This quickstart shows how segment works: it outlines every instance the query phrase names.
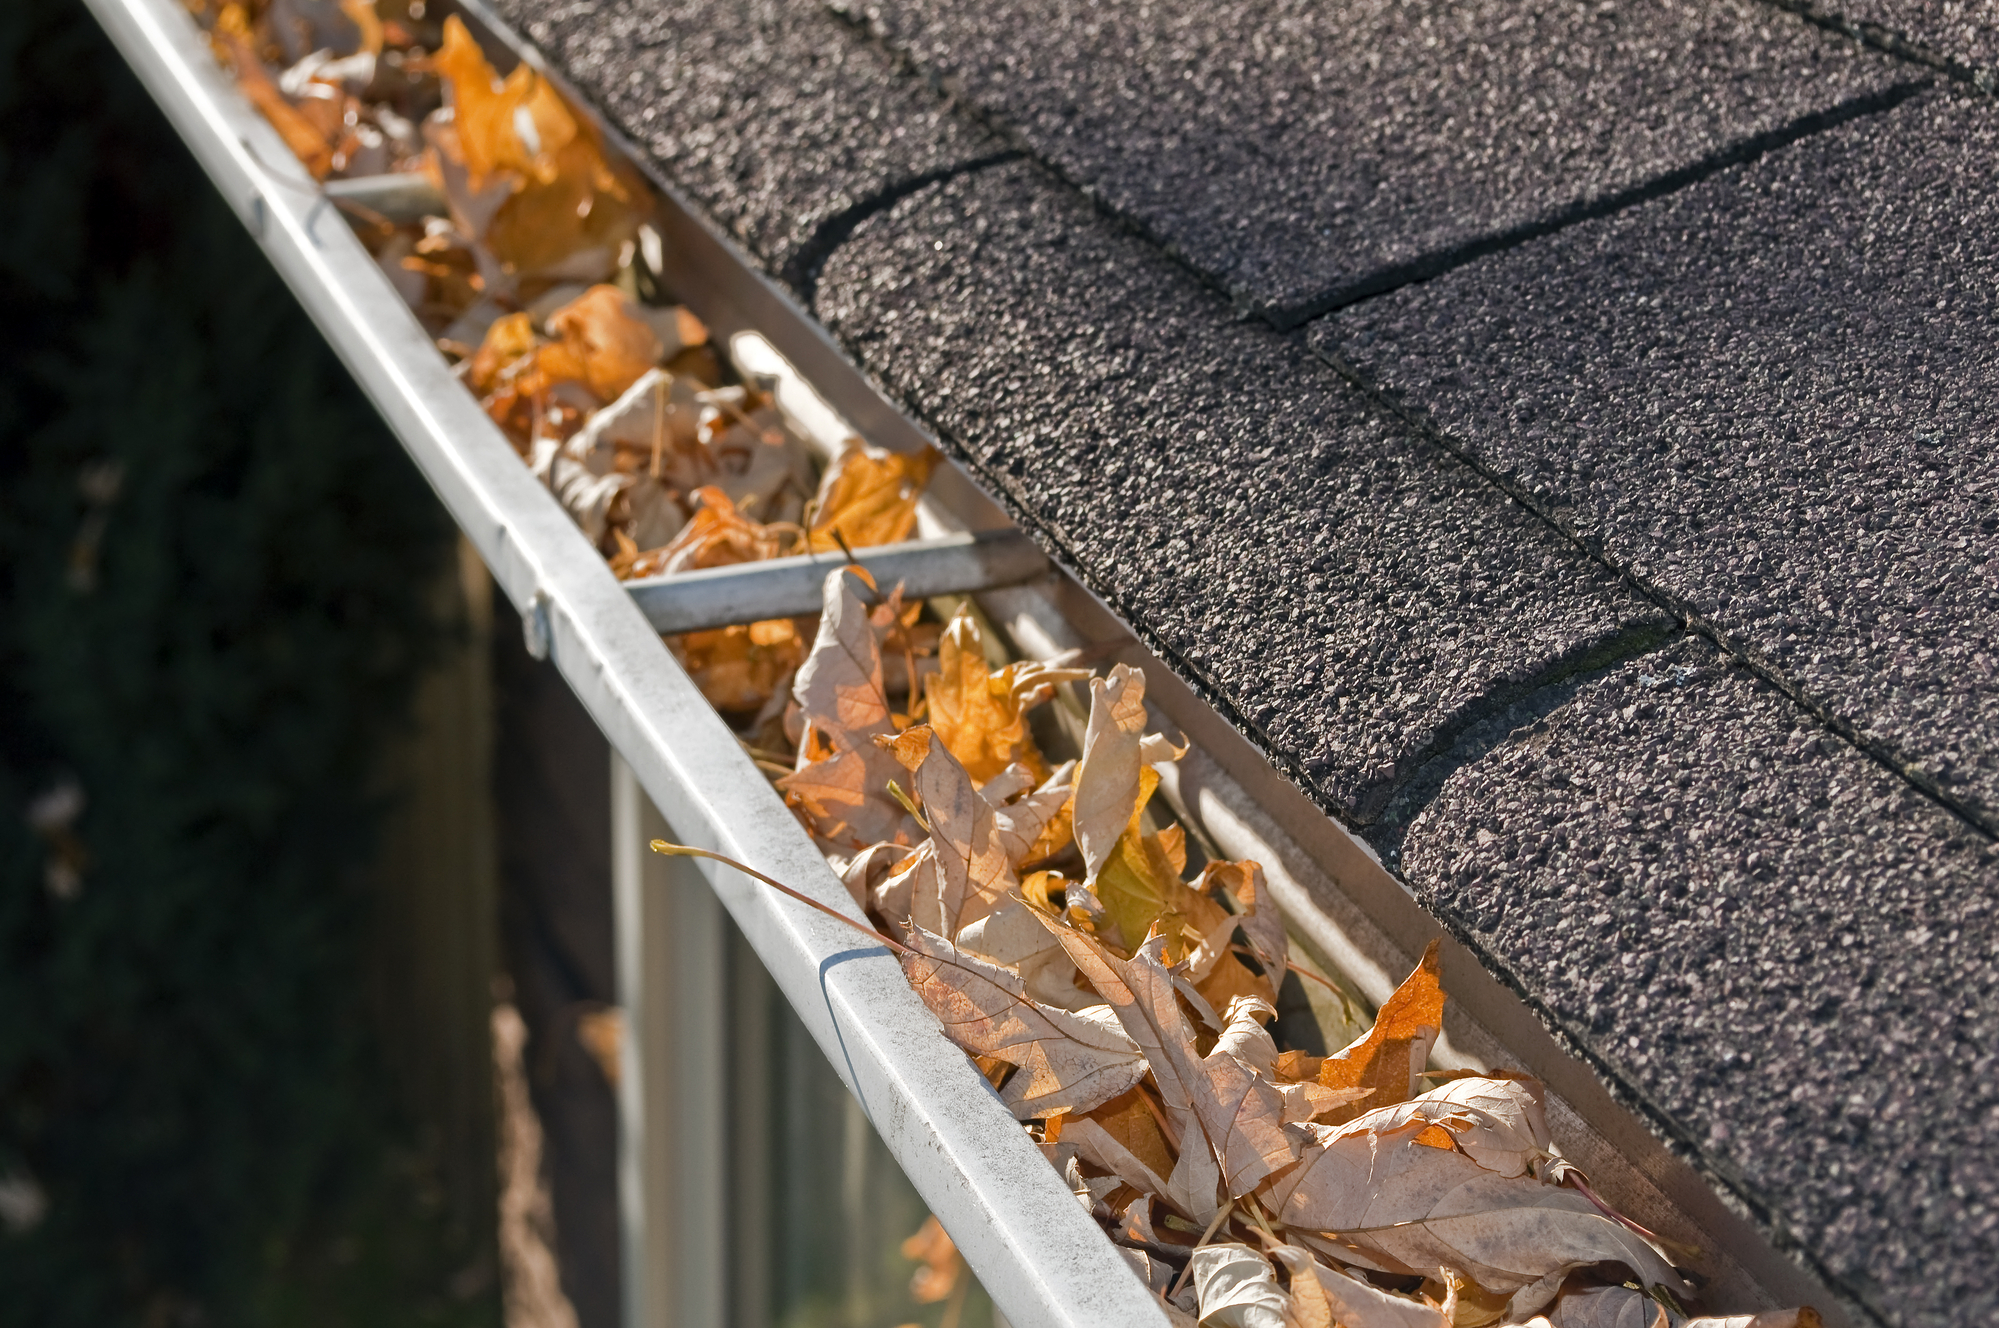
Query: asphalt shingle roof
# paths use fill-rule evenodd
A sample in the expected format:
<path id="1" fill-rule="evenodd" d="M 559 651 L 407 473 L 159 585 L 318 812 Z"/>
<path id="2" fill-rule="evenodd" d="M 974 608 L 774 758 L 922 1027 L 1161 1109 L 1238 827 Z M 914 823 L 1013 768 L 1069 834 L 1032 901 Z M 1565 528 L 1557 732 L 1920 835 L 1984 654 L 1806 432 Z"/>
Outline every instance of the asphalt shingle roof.
<path id="1" fill-rule="evenodd" d="M 949 5 L 906 0 L 855 0 L 857 12 L 933 77 L 954 80 L 970 103 L 995 116 L 1041 156 L 1222 284 L 1239 300 L 1285 322 L 1446 264 L 1479 242 L 1541 225 L 1729 154 L 1760 136 L 1795 132 L 1802 122 L 1867 103 L 1912 77 L 1909 69 L 1752 0 L 1667 0 L 1615 5 L 1484 0 L 1465 4 L 1236 0 L 1215 4 L 1091 4 L 1068 0 Z"/>
<path id="2" fill-rule="evenodd" d="M 1900 1324 L 1984 1324 L 1999 1318 L 1993 1258 L 1999 1215 L 1999 964 L 1994 954 L 1994 845 L 1803 715 L 1783 694 L 1698 638 L 1622 665 L 1491 725 L 1510 732 L 1491 752 L 1458 768 L 1407 832 L 1403 868 L 1422 900 L 1484 947 L 1619 1079 L 1685 1128 L 1687 1141 L 1831 1273 Z"/>
<path id="3" fill-rule="evenodd" d="M 1669 596 L 1890 758 L 1997 830 L 1999 823 L 1999 397 L 1999 114 L 1985 97 L 1936 94 L 1825 132 L 1646 204 L 1574 227 L 1345 311 L 1314 326 L 1313 342 L 1381 387 L 1620 568 Z"/>
<path id="4" fill-rule="evenodd" d="M 1999 433 L 1999 102 L 1969 90 L 1992 60 L 1995 6 L 1856 0 L 1817 23 L 1749 0 L 1293 0 L 1196 6 L 1183 0 L 1005 0 L 947 7 L 892 0 L 841 15 L 812 0 L 500 0 L 562 70 L 831 329 L 865 371 L 930 427 L 1167 659 L 1381 856 L 1670 1138 L 1846 1293 L 1898 1328 L 1989 1321 L 1999 1309 L 1999 1105 L 1994 1089 L 1999 797 Z M 1868 45 L 1833 28 L 1878 23 Z"/>

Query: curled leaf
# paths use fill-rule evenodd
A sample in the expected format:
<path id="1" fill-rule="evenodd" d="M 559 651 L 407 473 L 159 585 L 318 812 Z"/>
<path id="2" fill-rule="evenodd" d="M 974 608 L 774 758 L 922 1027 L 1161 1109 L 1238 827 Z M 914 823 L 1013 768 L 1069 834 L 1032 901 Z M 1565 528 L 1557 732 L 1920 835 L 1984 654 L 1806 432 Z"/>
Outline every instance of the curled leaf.
<path id="1" fill-rule="evenodd" d="M 816 552 L 838 552 L 843 539 L 848 548 L 874 547 L 906 539 L 915 528 L 917 503 L 941 455 L 933 447 L 914 454 L 894 453 L 861 444 L 857 440 L 837 457 L 825 474 L 815 501 L 815 516 L 810 529 L 810 548 Z"/>

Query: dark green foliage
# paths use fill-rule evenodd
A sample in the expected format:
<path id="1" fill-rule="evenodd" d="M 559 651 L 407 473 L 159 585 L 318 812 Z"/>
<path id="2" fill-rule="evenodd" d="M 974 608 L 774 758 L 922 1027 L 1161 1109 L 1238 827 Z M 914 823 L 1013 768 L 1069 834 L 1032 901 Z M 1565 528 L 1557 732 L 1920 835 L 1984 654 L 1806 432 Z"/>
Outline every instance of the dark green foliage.
<path id="1" fill-rule="evenodd" d="M 424 596 L 449 550 L 449 526 L 433 497 L 75 0 L 8 0 L 0 6 L 0 1173 L 31 1173 L 51 1199 L 39 1226 L 0 1238 L 0 1322 L 48 1325 L 480 1322 L 492 1318 L 490 1293 L 454 1300 L 445 1283 L 479 1252 L 425 1206 L 421 1157 L 397 1150 L 393 1113 L 372 1061 L 360 991 L 372 770 L 422 665 L 442 642 Z M 61 899 L 45 883 L 51 845 L 24 820 L 31 799 L 68 778 L 83 789 L 81 890 Z"/>

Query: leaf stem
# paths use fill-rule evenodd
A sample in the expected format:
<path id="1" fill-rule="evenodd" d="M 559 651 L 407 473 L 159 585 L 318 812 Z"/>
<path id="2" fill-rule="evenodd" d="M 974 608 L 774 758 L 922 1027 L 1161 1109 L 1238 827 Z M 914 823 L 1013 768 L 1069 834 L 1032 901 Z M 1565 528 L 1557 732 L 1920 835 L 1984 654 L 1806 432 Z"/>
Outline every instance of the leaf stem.
<path id="1" fill-rule="evenodd" d="M 677 844 L 661 839 L 653 839 L 650 844 L 652 851 L 665 855 L 704 858 L 729 866 L 826 915 L 866 935 L 900 955 L 912 954 L 908 947 L 815 899 L 733 858 L 696 847 Z"/>

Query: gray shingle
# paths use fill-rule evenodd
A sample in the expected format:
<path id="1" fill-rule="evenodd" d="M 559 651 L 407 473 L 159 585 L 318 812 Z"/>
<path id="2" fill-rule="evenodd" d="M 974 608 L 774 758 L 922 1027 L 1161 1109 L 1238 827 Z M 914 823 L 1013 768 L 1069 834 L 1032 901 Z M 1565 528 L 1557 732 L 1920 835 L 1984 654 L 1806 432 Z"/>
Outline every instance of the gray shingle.
<path id="1" fill-rule="evenodd" d="M 1999 74 L 1999 5 L 1990 0 L 1812 0 L 1798 5 L 1806 12 L 1844 25 L 1869 25 L 1972 72 L 1985 75 L 1986 91 L 1996 90 L 1995 74 Z"/>
<path id="2" fill-rule="evenodd" d="M 1350 817 L 1368 818 L 1429 751 L 1493 703 L 1590 655 L 1663 630 L 1666 619 L 1447 454 L 1385 419 L 1297 344 L 1259 327 L 1231 322 L 1225 302 L 1031 166 L 1016 163 L 937 185 L 866 221 L 824 269 L 816 311 L 885 387 L 957 445 L 1032 527 L 1046 534 L 1113 606 Z"/>
<path id="3" fill-rule="evenodd" d="M 992 153 L 997 145 L 974 122 L 956 114 L 921 81 L 896 70 L 893 59 L 810 0 L 606 0 L 584 5 L 562 0 L 495 0 L 495 6 L 675 181 L 743 242 L 774 273 L 780 273 L 823 222 L 899 183 Z"/>
<path id="4" fill-rule="evenodd" d="M 1902 1328 L 1989 1323 L 1999 1316 L 1999 965 L 1994 953 L 1999 867 L 1992 844 L 1800 713 L 1788 699 L 1697 637 L 1578 685 L 1568 700 L 1453 774 L 1408 832 L 1402 864 L 1422 900 L 1486 951 L 1570 1033 L 1679 1127 L 1710 1164 L 1763 1204 L 1845 1285 Z"/>
<path id="5" fill-rule="evenodd" d="M 1999 826 L 1999 402 L 1999 114 L 1985 98 L 1936 95 L 1806 141 L 1624 214 L 1586 224 L 1343 312 L 1314 329 L 1315 342 L 1368 376 L 1618 564 L 1687 605 L 1804 695 L 1985 820 Z"/>
<path id="6" fill-rule="evenodd" d="M 1910 69 L 1754 0 L 1475 0 L 1230 0 L 1198 7 L 1131 0 L 1018 0 L 942 6 L 922 0 L 851 0 L 891 42 L 1015 128 L 1035 151 L 1243 299 L 1278 319 L 1341 302 L 1484 239 L 1549 221 L 1911 77 Z"/>

